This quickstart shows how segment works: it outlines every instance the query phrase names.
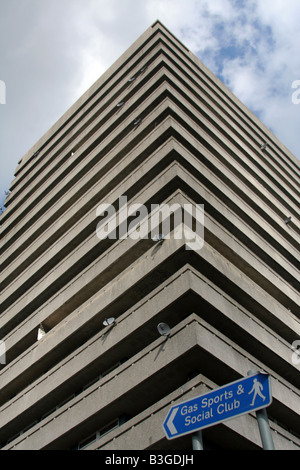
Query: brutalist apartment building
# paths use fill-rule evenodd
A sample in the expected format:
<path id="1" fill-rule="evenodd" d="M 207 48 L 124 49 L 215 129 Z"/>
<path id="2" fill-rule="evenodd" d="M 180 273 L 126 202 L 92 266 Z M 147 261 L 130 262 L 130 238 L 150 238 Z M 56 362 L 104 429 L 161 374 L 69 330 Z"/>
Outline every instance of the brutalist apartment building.
<path id="1" fill-rule="evenodd" d="M 299 162 L 263 124 L 181 43 L 157 20 L 62 117 L 19 162 L 1 218 L 1 301 L 0 334 L 2 353 L 0 376 L 0 441 L 2 450 L 42 449 L 127 450 L 191 450 L 191 435 L 171 440 L 166 439 L 162 424 L 171 406 L 247 376 L 249 370 L 262 371 L 270 375 L 273 401 L 267 410 L 275 449 L 300 449 L 299 360 L 293 347 L 300 338 L 299 307 Z M 170 233 L 150 233 L 150 224 L 143 225 L 140 207 L 151 217 L 152 205 L 170 207 L 174 204 L 204 206 L 203 241 L 200 249 L 189 249 L 189 238 L 183 229 L 178 237 L 175 214 L 170 213 Z M 204 449 L 262 449 L 255 412 L 203 429 Z M 125 230 L 139 214 L 139 223 L 130 237 Z M 127 218 L 112 217 L 122 211 L 120 201 L 128 204 Z M 116 236 L 98 236 L 102 221 L 102 229 Z M 196 233 L 194 213 L 189 234 Z"/>

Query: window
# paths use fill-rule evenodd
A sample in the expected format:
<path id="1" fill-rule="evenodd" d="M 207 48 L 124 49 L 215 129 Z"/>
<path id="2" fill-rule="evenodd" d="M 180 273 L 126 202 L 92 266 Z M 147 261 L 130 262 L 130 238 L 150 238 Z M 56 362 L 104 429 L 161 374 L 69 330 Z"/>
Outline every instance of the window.
<path id="1" fill-rule="evenodd" d="M 81 450 L 85 448 L 89 445 L 102 437 L 107 434 L 121 425 L 123 421 L 118 418 L 106 425 L 99 430 L 92 434 L 88 437 L 83 440 L 75 447 L 79 450 Z"/>

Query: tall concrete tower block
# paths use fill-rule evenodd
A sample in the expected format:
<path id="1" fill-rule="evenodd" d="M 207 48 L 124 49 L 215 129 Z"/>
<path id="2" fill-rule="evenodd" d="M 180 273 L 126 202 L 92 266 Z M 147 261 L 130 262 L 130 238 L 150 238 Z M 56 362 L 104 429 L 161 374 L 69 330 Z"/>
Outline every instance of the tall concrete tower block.
<path id="1" fill-rule="evenodd" d="M 267 128 L 169 31 L 157 20 L 59 120 L 19 162 L 1 217 L 1 295 L 0 338 L 5 360 L 0 361 L 0 443 L 3 450 L 97 449 L 102 450 L 191 450 L 191 435 L 168 441 L 161 425 L 171 406 L 246 376 L 250 369 L 270 374 L 273 400 L 267 410 L 275 449 L 300 450 L 300 358 L 296 349 L 300 344 L 299 280 L 299 162 Z M 255 413 L 251 413 L 203 430 L 204 449 L 262 449 Z"/>

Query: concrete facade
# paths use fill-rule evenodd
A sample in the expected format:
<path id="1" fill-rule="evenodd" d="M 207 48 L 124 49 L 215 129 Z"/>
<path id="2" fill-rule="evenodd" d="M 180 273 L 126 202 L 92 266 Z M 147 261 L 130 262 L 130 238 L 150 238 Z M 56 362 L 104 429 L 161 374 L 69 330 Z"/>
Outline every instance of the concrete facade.
<path id="1" fill-rule="evenodd" d="M 299 281 L 299 162 L 263 124 L 183 45 L 158 20 L 118 60 L 61 118 L 20 161 L 1 217 L 1 297 L 0 338 L 6 347 L 6 364 L 0 365 L 0 445 L 3 450 L 78 449 L 120 450 L 137 449 L 191 450 L 190 435 L 169 442 L 163 434 L 162 424 L 170 406 L 245 376 L 250 369 L 267 371 L 271 377 L 273 401 L 268 411 L 275 449 L 300 450 L 300 375 L 292 344 L 300 339 Z M 101 240 L 96 236 L 98 206 L 105 203 L 118 208 L 118 199 L 126 194 L 130 204 L 204 204 L 205 214 L 204 245 L 200 251 L 187 250 L 187 238 L 176 239 L 174 228 L 169 238 L 157 243 L 149 237 L 135 240 L 131 238 Z M 262 449 L 255 414 L 249 414 L 204 430 L 203 438 L 206 449 Z M 159 335 L 156 326 L 164 321 L 172 328 L 168 340 Z M 115 317 L 115 324 L 104 326 L 103 320 Z M 45 333 L 38 342 L 37 337 L 41 324 Z"/>

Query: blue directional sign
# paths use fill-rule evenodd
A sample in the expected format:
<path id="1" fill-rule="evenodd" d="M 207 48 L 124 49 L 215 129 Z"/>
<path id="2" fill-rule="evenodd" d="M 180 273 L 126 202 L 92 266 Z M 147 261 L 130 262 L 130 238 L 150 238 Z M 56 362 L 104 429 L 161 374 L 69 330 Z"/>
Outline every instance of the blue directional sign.
<path id="1" fill-rule="evenodd" d="M 167 438 L 172 439 L 179 437 L 183 435 L 195 432 L 241 415 L 264 408 L 270 405 L 272 399 L 269 374 L 257 373 L 213 390 L 205 394 L 184 402 L 172 406 L 167 415 L 163 424 L 163 428 Z"/>

